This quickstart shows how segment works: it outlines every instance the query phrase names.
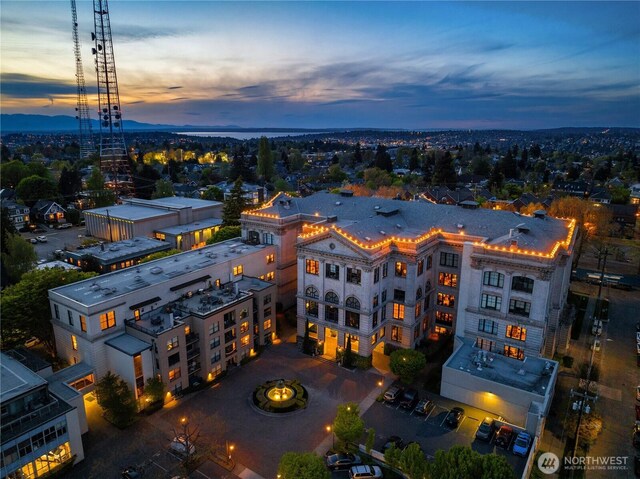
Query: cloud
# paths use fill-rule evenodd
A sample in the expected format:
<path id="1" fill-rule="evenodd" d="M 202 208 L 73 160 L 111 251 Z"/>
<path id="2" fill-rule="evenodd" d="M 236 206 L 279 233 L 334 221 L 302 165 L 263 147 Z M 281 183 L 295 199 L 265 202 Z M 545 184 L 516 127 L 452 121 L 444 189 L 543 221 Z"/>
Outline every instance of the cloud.
<path id="1" fill-rule="evenodd" d="M 53 79 L 18 73 L 2 73 L 0 76 L 0 82 L 2 85 L 2 95 L 7 97 L 22 98 L 28 98 L 51 97 L 57 95 L 73 95 L 77 93 L 77 87 L 75 82 Z M 87 88 L 87 92 L 91 94 L 95 93 L 95 89 Z"/>
<path id="2" fill-rule="evenodd" d="M 172 90 L 179 89 L 183 88 L 183 86 L 171 86 L 166 88 L 169 90 Z"/>
<path id="3" fill-rule="evenodd" d="M 146 27 L 140 24 L 123 26 L 121 23 L 117 28 L 113 28 L 113 37 L 118 39 L 118 43 L 123 42 L 123 43 L 154 39 L 176 37 L 179 35 L 179 31 L 168 28 L 154 28 Z"/>

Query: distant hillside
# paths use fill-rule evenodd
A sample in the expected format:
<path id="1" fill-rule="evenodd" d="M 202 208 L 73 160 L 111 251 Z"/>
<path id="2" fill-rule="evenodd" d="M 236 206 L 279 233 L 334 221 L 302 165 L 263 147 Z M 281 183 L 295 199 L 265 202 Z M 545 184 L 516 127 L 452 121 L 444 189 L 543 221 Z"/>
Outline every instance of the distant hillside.
<path id="1" fill-rule="evenodd" d="M 25 114 L 0 114 L 0 132 L 3 134 L 15 132 L 52 132 L 73 131 L 78 129 L 78 125 L 77 121 L 74 117 L 61 115 L 53 116 Z M 154 124 L 143 123 L 131 120 L 124 120 L 123 125 L 125 131 L 148 130 L 176 130 L 174 129 L 186 130 L 203 129 L 203 127 L 195 127 L 191 125 L 186 125 L 180 126 L 176 125 Z M 240 129 L 237 125 L 209 126 L 207 129 L 222 129 L 227 128 Z M 99 125 L 97 120 L 92 120 L 92 127 L 98 132 Z"/>

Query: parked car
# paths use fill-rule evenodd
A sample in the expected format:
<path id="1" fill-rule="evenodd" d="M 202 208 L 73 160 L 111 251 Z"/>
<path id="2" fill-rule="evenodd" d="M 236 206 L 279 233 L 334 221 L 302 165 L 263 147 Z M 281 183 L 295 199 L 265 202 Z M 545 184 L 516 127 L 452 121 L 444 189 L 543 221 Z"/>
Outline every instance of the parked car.
<path id="1" fill-rule="evenodd" d="M 170 444 L 170 448 L 172 451 L 184 456 L 188 454 L 191 455 L 195 454 L 195 445 L 191 442 L 189 442 L 187 437 L 183 434 L 180 434 L 172 440 Z M 188 443 L 188 449 L 186 448 Z"/>
<path id="2" fill-rule="evenodd" d="M 137 479 L 141 478 L 141 475 L 139 471 L 133 466 L 128 466 L 122 471 L 121 476 L 122 479 Z"/>
<path id="3" fill-rule="evenodd" d="M 34 336 L 26 340 L 24 344 L 26 348 L 31 348 L 37 345 L 41 342 L 40 339 Z"/>
<path id="4" fill-rule="evenodd" d="M 378 479 L 383 478 L 383 473 L 379 466 L 361 465 L 353 466 L 349 471 L 349 479 Z"/>
<path id="5" fill-rule="evenodd" d="M 404 447 L 404 443 L 400 437 L 395 435 L 393 435 L 388 438 L 383 447 L 383 452 L 392 447 L 393 445 L 397 449 L 403 449 Z"/>
<path id="6" fill-rule="evenodd" d="M 325 458 L 326 466 L 331 470 L 348 469 L 355 465 L 358 465 L 362 463 L 361 458 L 357 455 L 352 454 L 348 453 L 339 453 L 337 454 L 330 455 Z"/>
<path id="7" fill-rule="evenodd" d="M 414 411 L 417 414 L 421 415 L 425 415 L 429 414 L 429 413 L 433 407 L 433 405 L 432 401 L 425 399 L 421 399 L 423 400 L 420 400 L 416 407 Z"/>
<path id="8" fill-rule="evenodd" d="M 39 241 L 35 238 L 30 238 L 29 240 L 31 244 L 37 244 L 38 242 Z"/>
<path id="9" fill-rule="evenodd" d="M 599 339 L 593 339 L 591 343 L 591 349 L 597 352 L 600 351 L 601 347 L 601 343 Z"/>
<path id="10" fill-rule="evenodd" d="M 517 436 L 514 442 L 512 451 L 514 455 L 518 455 L 524 457 L 528 454 L 529 448 L 531 444 L 532 440 L 531 436 L 528 432 L 522 431 Z"/>
<path id="11" fill-rule="evenodd" d="M 446 420 L 447 425 L 453 428 L 457 428 L 459 425 L 465 413 L 461 407 L 457 407 L 452 408 L 449 414 L 447 415 Z"/>
<path id="12" fill-rule="evenodd" d="M 502 425 L 499 429 L 495 436 L 495 445 L 507 449 L 508 449 L 512 439 L 513 435 L 513 428 L 506 425 Z"/>
<path id="13" fill-rule="evenodd" d="M 37 241 L 40 242 L 44 243 L 48 241 L 47 238 L 47 236 L 43 235 L 41 235 L 36 237 Z"/>
<path id="14" fill-rule="evenodd" d="M 400 398 L 403 392 L 403 389 L 399 387 L 395 386 L 391 386 L 385 393 L 383 397 L 385 402 L 392 403 L 396 403 Z"/>
<path id="15" fill-rule="evenodd" d="M 495 432 L 496 427 L 495 426 L 495 420 L 489 417 L 485 417 L 479 426 L 475 434 L 475 438 L 481 440 L 486 441 L 490 441 L 492 437 Z"/>
<path id="16" fill-rule="evenodd" d="M 73 227 L 71 223 L 63 223 L 58 226 L 59 229 L 65 229 Z"/>
<path id="17" fill-rule="evenodd" d="M 407 388 L 403 393 L 400 400 L 400 406 L 405 409 L 413 409 L 419 401 L 419 395 L 417 390 L 412 388 Z"/>
<path id="18" fill-rule="evenodd" d="M 600 320 L 594 320 L 592 327 L 591 332 L 593 335 L 597 336 L 601 335 L 602 331 L 603 322 Z"/>

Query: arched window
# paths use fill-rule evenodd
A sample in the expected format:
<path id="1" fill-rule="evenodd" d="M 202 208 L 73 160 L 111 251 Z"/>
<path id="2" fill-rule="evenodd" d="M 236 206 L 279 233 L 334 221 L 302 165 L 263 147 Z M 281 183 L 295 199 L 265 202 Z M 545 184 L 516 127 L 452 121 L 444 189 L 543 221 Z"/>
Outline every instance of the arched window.
<path id="1" fill-rule="evenodd" d="M 345 304 L 347 308 L 349 308 L 359 310 L 360 308 L 360 303 L 358 299 L 354 297 L 348 297 Z"/>
<path id="2" fill-rule="evenodd" d="M 339 299 L 336 293 L 330 291 L 325 294 L 325 301 L 330 303 L 337 304 L 339 303 Z"/>
<path id="3" fill-rule="evenodd" d="M 319 294 L 317 289 L 313 286 L 310 286 L 306 289 L 305 294 L 308 297 L 315 298 L 319 298 Z"/>
<path id="4" fill-rule="evenodd" d="M 418 300 L 422 298 L 422 289 L 423 288 L 419 287 L 416 292 L 416 300 Z"/>

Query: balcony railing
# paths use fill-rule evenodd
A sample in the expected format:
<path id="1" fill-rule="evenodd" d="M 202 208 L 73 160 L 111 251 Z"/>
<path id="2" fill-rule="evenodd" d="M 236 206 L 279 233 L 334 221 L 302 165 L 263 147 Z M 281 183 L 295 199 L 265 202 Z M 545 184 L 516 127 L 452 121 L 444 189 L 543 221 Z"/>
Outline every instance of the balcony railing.
<path id="1" fill-rule="evenodd" d="M 191 332 L 185 336 L 187 346 L 188 345 L 198 341 L 199 339 L 199 334 L 197 333 Z"/>
<path id="2" fill-rule="evenodd" d="M 9 440 L 25 431 L 64 413 L 67 410 L 72 409 L 69 405 L 50 396 L 50 400 L 47 404 L 37 407 L 34 411 L 28 412 L 25 411 L 23 415 L 11 421 L 3 423 L 0 431 L 4 442 Z"/>

